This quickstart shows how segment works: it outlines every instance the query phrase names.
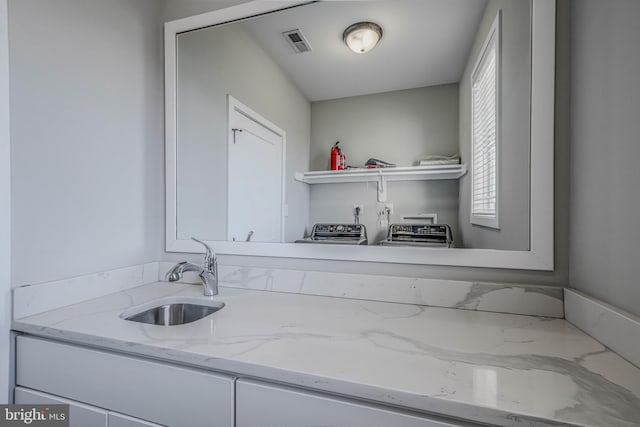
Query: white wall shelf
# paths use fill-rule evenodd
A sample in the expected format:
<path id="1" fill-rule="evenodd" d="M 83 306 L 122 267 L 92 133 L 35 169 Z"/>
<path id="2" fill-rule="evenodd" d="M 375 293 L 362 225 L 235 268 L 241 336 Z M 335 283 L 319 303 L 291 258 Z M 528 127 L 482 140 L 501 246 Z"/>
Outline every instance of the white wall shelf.
<path id="1" fill-rule="evenodd" d="M 299 172 L 295 174 L 295 180 L 309 184 L 345 183 L 362 182 L 378 182 L 378 201 L 382 202 L 386 201 L 386 182 L 393 181 L 447 180 L 458 179 L 467 173 L 467 167 L 463 164 L 457 164 L 453 165 L 425 166 L 401 167 L 370 169 L 352 169 L 337 171 L 321 171 Z"/>

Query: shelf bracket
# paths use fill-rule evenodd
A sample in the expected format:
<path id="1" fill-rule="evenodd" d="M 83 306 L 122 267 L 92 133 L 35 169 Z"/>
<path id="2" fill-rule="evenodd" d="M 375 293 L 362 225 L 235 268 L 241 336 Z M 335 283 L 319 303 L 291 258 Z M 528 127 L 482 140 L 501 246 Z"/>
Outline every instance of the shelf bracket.
<path id="1" fill-rule="evenodd" d="M 381 175 L 379 178 L 377 185 L 377 196 L 378 202 L 386 202 L 387 200 L 387 184 L 385 178 Z"/>

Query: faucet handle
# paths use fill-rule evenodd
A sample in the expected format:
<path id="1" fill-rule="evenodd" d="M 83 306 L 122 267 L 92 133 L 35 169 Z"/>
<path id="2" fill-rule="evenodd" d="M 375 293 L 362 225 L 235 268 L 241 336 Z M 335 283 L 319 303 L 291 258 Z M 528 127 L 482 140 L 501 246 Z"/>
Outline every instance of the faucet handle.
<path id="1" fill-rule="evenodd" d="M 216 261 L 215 257 L 215 253 L 209 245 L 202 241 L 193 237 L 191 239 L 203 245 L 205 248 L 204 269 L 208 271 L 214 271 Z"/>

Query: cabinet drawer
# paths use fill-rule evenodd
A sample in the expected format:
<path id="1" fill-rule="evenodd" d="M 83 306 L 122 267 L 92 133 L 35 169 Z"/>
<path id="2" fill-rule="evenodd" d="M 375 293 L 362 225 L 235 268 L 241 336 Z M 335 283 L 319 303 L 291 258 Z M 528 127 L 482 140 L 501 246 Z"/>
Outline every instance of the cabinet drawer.
<path id="1" fill-rule="evenodd" d="M 107 412 L 101 409 L 92 407 L 78 402 L 72 401 L 21 387 L 16 387 L 14 397 L 16 404 L 65 404 L 69 405 L 69 419 L 70 427 L 107 427 Z"/>
<path id="2" fill-rule="evenodd" d="M 54 394 L 164 425 L 179 427 L 232 427 L 234 423 L 234 378 L 137 358 L 29 337 L 17 337 L 16 381 L 18 385 Z"/>
<path id="3" fill-rule="evenodd" d="M 162 426 L 137 419 L 119 414 L 110 412 L 108 415 L 108 427 L 164 427 Z"/>
<path id="4" fill-rule="evenodd" d="M 468 426 L 468 424 L 458 424 L 454 422 L 442 421 L 410 415 L 371 405 L 352 402 L 338 398 L 246 380 L 237 380 L 236 385 L 236 427 L 378 427 L 455 427 Z"/>

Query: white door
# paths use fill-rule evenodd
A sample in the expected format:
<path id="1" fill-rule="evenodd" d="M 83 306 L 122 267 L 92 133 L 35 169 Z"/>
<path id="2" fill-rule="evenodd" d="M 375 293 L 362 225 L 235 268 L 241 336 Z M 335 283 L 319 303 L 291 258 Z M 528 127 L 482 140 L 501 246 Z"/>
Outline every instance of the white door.
<path id="1" fill-rule="evenodd" d="M 229 95 L 229 137 L 227 226 L 228 240 L 239 241 L 282 242 L 284 234 L 284 170 L 285 132 Z"/>

